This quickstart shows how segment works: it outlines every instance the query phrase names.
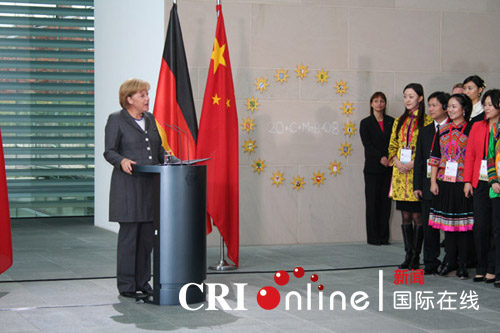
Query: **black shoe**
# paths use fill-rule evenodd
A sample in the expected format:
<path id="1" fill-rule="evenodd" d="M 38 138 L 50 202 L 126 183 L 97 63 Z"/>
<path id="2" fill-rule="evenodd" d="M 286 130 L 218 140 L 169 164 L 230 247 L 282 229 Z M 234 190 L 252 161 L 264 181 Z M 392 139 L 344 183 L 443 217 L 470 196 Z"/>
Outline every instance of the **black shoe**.
<path id="1" fill-rule="evenodd" d="M 500 280 L 495 280 L 494 283 L 494 287 L 499 288 L 500 288 Z"/>
<path id="2" fill-rule="evenodd" d="M 486 279 L 484 275 L 482 276 L 474 276 L 472 280 L 474 282 L 481 282 L 486 281 Z M 494 279 L 493 280 L 494 282 Z"/>
<path id="3" fill-rule="evenodd" d="M 488 280 L 486 277 L 484 281 L 489 284 L 492 283 L 496 282 L 495 281 L 495 278 L 489 279 Z"/>
<path id="4" fill-rule="evenodd" d="M 124 297 L 133 298 L 139 298 L 144 296 L 141 294 L 136 293 L 138 292 L 120 292 L 120 296 Z"/>
<path id="5" fill-rule="evenodd" d="M 468 273 L 466 264 L 460 264 L 457 270 L 457 277 L 460 279 L 467 279 L 468 277 Z"/>
<path id="6" fill-rule="evenodd" d="M 438 272 L 438 275 L 441 276 L 445 276 L 449 274 L 451 272 L 457 269 L 457 268 L 458 267 L 447 264 L 444 264 L 446 265 L 442 265 Z"/>
<path id="7" fill-rule="evenodd" d="M 153 296 L 153 290 L 139 290 L 143 295 L 148 296 Z"/>
<path id="8" fill-rule="evenodd" d="M 434 267 L 430 267 L 426 266 L 424 269 L 424 274 L 427 275 L 433 275 L 438 273 L 438 267 L 432 266 Z"/>

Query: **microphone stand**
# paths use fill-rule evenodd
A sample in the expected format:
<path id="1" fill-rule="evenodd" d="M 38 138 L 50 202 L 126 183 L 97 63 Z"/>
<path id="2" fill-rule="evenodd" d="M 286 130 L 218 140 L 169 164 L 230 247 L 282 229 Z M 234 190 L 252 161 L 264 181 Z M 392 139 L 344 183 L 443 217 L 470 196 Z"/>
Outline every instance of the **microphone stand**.
<path id="1" fill-rule="evenodd" d="M 183 164 L 182 144 L 182 137 L 180 132 L 172 126 L 166 123 L 163 124 L 167 126 L 178 134 L 178 136 L 180 144 L 180 156 L 181 164 Z"/>
<path id="2" fill-rule="evenodd" d="M 189 137 L 185 130 L 181 129 L 181 128 L 174 124 L 171 125 L 173 126 L 183 133 L 186 137 L 187 145 L 187 163 L 188 165 L 190 161 L 189 146 Z M 181 145 L 181 149 L 182 151 L 182 147 Z"/>

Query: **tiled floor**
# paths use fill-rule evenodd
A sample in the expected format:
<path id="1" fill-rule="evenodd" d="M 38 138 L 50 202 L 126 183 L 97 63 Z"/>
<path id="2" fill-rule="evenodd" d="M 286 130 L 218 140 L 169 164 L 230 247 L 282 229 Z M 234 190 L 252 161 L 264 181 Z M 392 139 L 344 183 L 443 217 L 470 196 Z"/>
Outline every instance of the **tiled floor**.
<path id="1" fill-rule="evenodd" d="M 247 310 L 222 310 L 212 311 L 205 310 L 208 304 L 198 311 L 188 311 L 179 306 L 157 306 L 119 297 L 115 285 L 115 256 L 116 234 L 94 227 L 89 220 L 76 218 L 48 220 L 13 220 L 14 266 L 0 276 L 0 332 L 77 332 L 194 331 L 268 332 L 285 331 L 316 332 L 320 331 L 343 332 L 469 332 L 473 331 L 486 332 L 500 331 L 500 290 L 490 285 L 449 277 L 426 276 L 424 284 L 395 285 L 394 270 L 402 258 L 402 244 L 378 247 L 361 244 L 336 244 L 242 247 L 240 255 L 241 267 L 236 271 L 225 273 L 209 272 L 207 282 L 225 284 L 231 290 L 225 301 L 233 309 L 241 299 L 237 298 L 235 283 L 247 283 L 244 290 L 244 306 Z M 263 310 L 256 301 L 257 292 L 264 286 L 275 286 L 281 295 L 281 303 L 273 310 Z M 399 304 L 393 298 L 406 291 L 412 296 L 411 309 L 394 309 Z M 363 290 L 368 296 L 369 304 L 365 310 L 356 310 L 355 306 L 362 306 L 366 301 L 351 304 L 352 294 Z M 273 281 L 274 273 L 282 269 L 289 271 L 291 279 L 287 285 L 279 286 Z M 434 308 L 417 310 L 415 297 L 420 293 L 433 303 Z M 335 296 L 334 309 L 330 308 L 329 296 L 336 291 L 346 296 L 345 311 L 339 296 Z M 218 262 L 218 249 L 208 249 L 208 264 Z M 296 279 L 291 272 L 297 265 L 306 269 L 305 277 Z M 318 284 L 324 285 L 323 310 L 319 308 Z M 472 299 L 461 302 L 461 293 L 477 295 L 477 303 Z M 308 279 L 313 272 L 320 277 L 315 284 Z M 307 283 L 311 284 L 310 305 L 308 310 Z M 379 293 L 383 295 L 383 311 L 379 311 Z M 382 291 L 379 287 L 379 270 L 383 271 Z M 298 311 L 295 292 L 301 299 L 302 308 Z M 476 304 L 478 309 L 459 309 Z M 290 296 L 289 310 L 286 307 L 286 296 Z M 442 298 L 451 302 L 438 302 Z M 442 295 L 446 292 L 457 294 Z"/>

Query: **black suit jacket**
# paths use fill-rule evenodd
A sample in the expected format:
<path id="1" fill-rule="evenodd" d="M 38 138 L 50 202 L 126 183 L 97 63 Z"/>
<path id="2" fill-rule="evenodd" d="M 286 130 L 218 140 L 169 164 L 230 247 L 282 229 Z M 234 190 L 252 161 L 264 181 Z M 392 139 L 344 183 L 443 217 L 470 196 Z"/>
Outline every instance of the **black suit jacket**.
<path id="1" fill-rule="evenodd" d="M 413 189 L 422 191 L 424 200 L 432 200 L 433 195 L 430 191 L 430 178 L 427 178 L 427 161 L 430 156 L 432 145 L 436 131 L 434 122 L 426 126 L 419 131 L 417 142 L 414 168 Z M 436 136 L 434 145 L 439 145 L 439 136 Z"/>
<path id="2" fill-rule="evenodd" d="M 383 133 L 374 115 L 370 115 L 370 116 L 362 120 L 360 124 L 360 134 L 364 149 L 365 155 L 364 174 L 383 174 L 392 172 L 392 168 L 381 165 L 380 160 L 383 156 L 388 157 L 388 147 L 394 121 L 393 117 L 385 115 L 383 121 L 384 132 Z"/>
<path id="3" fill-rule="evenodd" d="M 109 206 L 109 220 L 117 222 L 147 222 L 153 220 L 152 192 L 153 178 L 149 175 L 134 173 L 130 176 L 121 170 L 121 161 L 125 158 L 131 159 L 139 165 L 157 165 L 163 162 L 165 153 L 153 114 L 149 112 L 144 112 L 145 132 L 129 114 L 127 110 L 123 109 L 109 115 L 105 130 L 105 150 L 103 155 L 108 162 L 114 166 L 111 180 Z"/>

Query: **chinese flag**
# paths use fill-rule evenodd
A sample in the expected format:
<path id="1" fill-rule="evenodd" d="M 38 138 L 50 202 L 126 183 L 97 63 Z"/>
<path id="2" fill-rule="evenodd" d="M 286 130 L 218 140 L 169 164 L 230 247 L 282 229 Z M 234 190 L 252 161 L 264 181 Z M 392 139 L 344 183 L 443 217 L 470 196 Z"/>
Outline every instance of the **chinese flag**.
<path id="1" fill-rule="evenodd" d="M 10 217 L 8 197 L 7 185 L 3 147 L 1 136 L 1 129 L 0 131 L 0 274 L 7 270 L 12 264 L 13 259 L 12 254 L 12 245 L 11 234 Z"/>
<path id="2" fill-rule="evenodd" d="M 164 147 L 166 151 L 170 151 L 176 156 L 183 159 L 194 159 L 196 154 L 196 144 L 198 132 L 196 115 L 194 105 L 191 85 L 185 53 L 181 29 L 177 13 L 177 5 L 173 4 L 171 11 L 158 82 L 154 109 L 153 113 L 155 117 L 162 141 Z M 175 130 L 166 125 L 167 124 L 175 128 Z"/>
<path id="3" fill-rule="evenodd" d="M 207 232 L 210 233 L 212 229 L 210 218 L 217 227 L 227 246 L 229 259 L 237 266 L 239 262 L 239 191 L 238 168 L 238 123 L 232 75 L 228 48 L 221 5 L 217 5 L 218 19 L 215 39 L 209 69 L 204 98 L 198 137 L 197 158 L 211 158 L 207 163 L 207 209 L 208 213 L 207 226 Z"/>

